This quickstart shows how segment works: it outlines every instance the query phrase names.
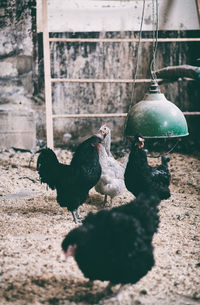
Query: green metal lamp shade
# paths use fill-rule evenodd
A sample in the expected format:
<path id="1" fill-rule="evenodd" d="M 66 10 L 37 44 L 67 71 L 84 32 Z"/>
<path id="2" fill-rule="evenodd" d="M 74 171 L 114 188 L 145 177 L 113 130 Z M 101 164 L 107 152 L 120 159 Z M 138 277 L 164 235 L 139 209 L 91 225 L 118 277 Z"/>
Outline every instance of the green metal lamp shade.
<path id="1" fill-rule="evenodd" d="M 167 100 L 164 94 L 160 93 L 156 87 L 154 83 L 154 88 L 151 87 L 149 93 L 146 94 L 143 100 L 133 106 L 130 110 L 128 114 L 127 123 L 125 132 L 127 136 L 134 136 L 140 134 L 145 138 L 160 138 L 179 137 L 186 136 L 189 134 L 186 120 L 183 114 L 179 108 L 171 102 Z"/>

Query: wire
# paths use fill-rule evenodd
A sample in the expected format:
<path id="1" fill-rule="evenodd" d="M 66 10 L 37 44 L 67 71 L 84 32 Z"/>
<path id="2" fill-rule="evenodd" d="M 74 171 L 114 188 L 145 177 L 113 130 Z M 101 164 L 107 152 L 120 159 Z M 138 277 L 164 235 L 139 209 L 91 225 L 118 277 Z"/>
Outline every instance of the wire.
<path id="1" fill-rule="evenodd" d="M 144 18 L 145 4 L 145 0 L 143 0 L 143 5 L 142 14 L 140 28 L 139 33 L 139 37 L 138 46 L 136 60 L 136 65 L 134 78 L 132 91 L 131 100 L 131 106 L 133 102 L 133 100 L 135 87 L 137 75 L 138 66 L 139 56 L 139 51 L 141 42 L 142 34 L 142 30 Z"/>
<path id="2" fill-rule="evenodd" d="M 139 51 L 141 42 L 142 34 L 142 30 L 144 18 L 145 4 L 145 0 L 143 0 L 143 4 L 141 20 L 139 34 L 139 38 L 137 51 L 136 62 L 135 72 L 133 82 L 133 84 L 131 96 L 131 102 L 129 106 L 125 122 L 124 127 L 124 135 L 125 137 L 126 126 L 127 128 L 128 115 L 130 110 L 133 105 L 133 101 L 134 97 L 135 87 L 137 75 L 138 65 L 139 55 Z"/>
<path id="3" fill-rule="evenodd" d="M 156 57 L 158 42 L 158 26 L 159 22 L 158 11 L 158 0 L 152 0 L 152 24 L 153 42 L 153 49 L 152 60 L 150 64 L 150 70 L 151 76 L 153 80 L 157 80 L 156 73 L 155 74 L 156 68 Z M 155 1 L 156 3 L 156 13 L 155 10 Z M 156 15 L 156 19 L 155 17 Z"/>
<path id="4" fill-rule="evenodd" d="M 175 144 L 171 147 L 169 151 L 163 154 L 164 153 L 159 154 L 155 156 L 151 155 L 147 155 L 148 157 L 153 158 L 158 158 L 162 156 L 162 155 L 166 155 L 165 156 L 173 151 L 176 147 L 179 142 L 179 139 L 178 139 Z"/>

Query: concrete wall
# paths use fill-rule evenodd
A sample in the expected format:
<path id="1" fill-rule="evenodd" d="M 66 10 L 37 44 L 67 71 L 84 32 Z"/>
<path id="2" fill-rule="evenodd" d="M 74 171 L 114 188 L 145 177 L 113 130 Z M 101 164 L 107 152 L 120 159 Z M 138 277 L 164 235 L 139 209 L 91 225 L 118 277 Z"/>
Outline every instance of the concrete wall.
<path id="1" fill-rule="evenodd" d="M 143 1 L 90 1 L 86 0 L 66 1 L 62 0 L 56 1 L 50 0 L 48 4 L 48 20 L 50 36 L 55 37 L 89 38 L 122 37 L 138 37 L 138 31 L 140 27 Z M 100 78 L 133 79 L 136 65 L 137 44 L 123 43 L 51 43 L 51 75 L 55 78 Z M 130 108 L 132 84 L 80 84 L 58 83 L 53 85 L 53 110 L 54 114 L 87 113 L 102 113 L 125 112 Z M 190 37 L 197 34 L 188 31 L 194 31 L 199 29 L 199 22 L 196 4 L 196 0 L 159 0 L 159 28 L 161 37 Z M 100 119 L 54 119 L 54 133 L 57 144 L 64 144 L 70 137 L 74 141 L 79 140 L 90 132 L 94 132 L 103 122 L 107 122 L 113 129 L 113 137 L 116 141 L 122 137 L 124 118 Z M 158 45 L 157 62 L 157 68 L 161 68 L 169 65 L 190 64 L 196 65 L 198 54 L 195 44 L 181 43 L 167 43 Z M 189 110 L 196 107 L 198 98 L 197 89 L 193 90 L 193 85 L 188 83 L 165 85 L 160 88 L 166 95 L 168 99 L 173 101 L 183 110 Z M 152 53 L 152 43 L 142 43 L 140 50 L 137 78 L 149 78 L 149 69 Z M 152 0 L 146 0 L 143 30 L 143 36 L 152 37 Z M 37 0 L 37 29 L 41 48 L 42 37 L 41 0 Z M 141 84 L 136 86 L 134 102 L 141 101 L 149 85 Z M 42 55 L 38 59 L 40 64 L 43 59 Z M 193 97 L 189 96 L 192 89 L 194 93 Z M 43 74 L 41 65 L 41 69 L 39 75 Z"/>
<path id="2" fill-rule="evenodd" d="M 118 79 L 132 79 L 134 75 L 136 66 L 136 57 L 138 44 L 124 43 L 60 43 L 62 44 L 51 43 L 51 73 L 53 78 L 95 78 L 99 79 L 103 78 Z M 53 110 L 55 114 L 86 113 L 109 113 L 128 112 L 131 101 L 132 84 L 112 83 L 83 84 L 75 83 L 57 83 L 53 85 Z M 66 133 L 70 133 L 73 140 L 79 139 L 88 134 L 88 130 L 94 132 L 103 122 L 107 122 L 113 129 L 113 135 L 116 140 L 122 137 L 123 128 L 124 122 L 124 118 L 98 119 L 55 119 L 54 123 L 57 139 L 57 143 L 64 143 L 63 136 Z M 171 65 L 177 65 L 186 64 L 197 65 L 198 49 L 199 43 L 189 43 L 159 43 L 156 62 L 158 69 Z M 191 82 L 186 81 L 182 82 L 168 83 L 160 86 L 161 91 L 183 111 L 200 110 L 199 99 L 199 87 L 196 82 Z M 139 56 L 137 79 L 146 78 L 150 78 L 149 68 L 152 56 L 152 43 L 142 43 Z M 123 35 L 128 38 L 139 33 L 125 32 L 100 32 L 92 33 L 52 33 L 53 37 L 119 37 Z M 175 37 L 179 36 L 188 37 L 195 35 L 194 31 L 190 32 L 184 31 L 178 33 L 175 31 L 159 31 L 160 37 Z M 144 84 L 136 84 L 134 98 L 134 103 L 142 99 L 147 90 L 149 85 Z M 147 37 L 151 37 L 151 32 L 144 32 L 143 35 Z"/>

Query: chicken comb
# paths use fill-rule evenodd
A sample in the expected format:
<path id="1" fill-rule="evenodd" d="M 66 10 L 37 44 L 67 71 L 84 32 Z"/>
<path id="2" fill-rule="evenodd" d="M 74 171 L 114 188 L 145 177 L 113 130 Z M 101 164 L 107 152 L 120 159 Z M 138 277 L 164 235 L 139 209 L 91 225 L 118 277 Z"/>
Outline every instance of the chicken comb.
<path id="1" fill-rule="evenodd" d="M 100 128 L 100 130 L 105 127 L 108 127 L 107 124 L 103 124 Z"/>

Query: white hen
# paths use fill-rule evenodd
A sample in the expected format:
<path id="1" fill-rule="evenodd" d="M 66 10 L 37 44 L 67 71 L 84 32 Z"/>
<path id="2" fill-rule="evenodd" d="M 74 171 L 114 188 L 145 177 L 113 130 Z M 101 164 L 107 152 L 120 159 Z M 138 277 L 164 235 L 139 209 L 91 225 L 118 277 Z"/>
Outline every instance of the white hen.
<path id="1" fill-rule="evenodd" d="M 115 159 L 110 151 L 111 143 L 111 131 L 104 123 L 99 130 L 104 136 L 104 139 L 101 143 L 101 148 L 99 152 L 99 160 L 101 165 L 102 171 L 102 173 L 100 179 L 96 185 L 95 190 L 99 193 L 103 195 L 105 195 L 104 203 L 108 202 L 107 201 L 107 196 L 110 196 L 111 200 L 111 204 L 112 204 L 112 200 L 115 196 L 119 195 L 125 190 L 124 175 L 125 170 L 128 159 L 128 158 L 122 163 L 118 161 Z"/>

